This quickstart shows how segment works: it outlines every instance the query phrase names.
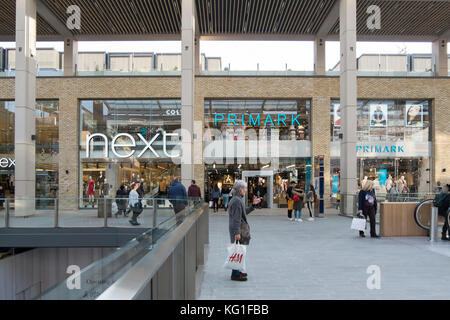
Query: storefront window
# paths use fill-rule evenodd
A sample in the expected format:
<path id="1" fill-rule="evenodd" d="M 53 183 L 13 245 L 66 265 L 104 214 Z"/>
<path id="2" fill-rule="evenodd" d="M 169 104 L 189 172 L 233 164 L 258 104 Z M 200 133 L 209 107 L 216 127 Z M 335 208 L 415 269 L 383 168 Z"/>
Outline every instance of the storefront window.
<path id="1" fill-rule="evenodd" d="M 431 100 L 412 100 L 358 100 L 357 109 L 357 142 L 356 151 L 358 159 L 357 168 L 360 187 L 368 179 L 374 180 L 377 191 L 384 193 L 392 192 L 415 193 L 430 192 L 431 164 Z M 341 124 L 339 100 L 332 100 L 330 111 L 331 145 L 331 157 L 332 195 L 336 194 L 338 189 L 340 144 Z M 393 181 L 394 186 L 399 179 L 403 181 L 400 185 L 399 190 L 393 189 L 391 183 L 386 181 L 390 176 Z"/>
<path id="2" fill-rule="evenodd" d="M 59 103 L 55 100 L 38 100 L 35 107 L 36 125 L 36 197 L 40 199 L 36 203 L 36 208 L 47 208 L 53 205 L 53 201 L 45 199 L 57 197 L 58 187 L 58 163 L 59 141 Z M 15 101 L 0 101 L 0 183 L 5 190 L 7 196 L 13 196 L 15 184 L 14 165 L 13 166 L 14 155 Z"/>
<path id="3" fill-rule="evenodd" d="M 145 196 L 149 197 L 157 193 L 162 180 L 164 184 L 169 184 L 174 175 L 180 175 L 180 166 L 174 163 L 168 155 L 173 155 L 179 147 L 178 137 L 172 136 L 166 136 L 166 143 L 163 142 L 164 133 L 171 133 L 181 128 L 181 103 L 179 99 L 159 100 L 80 100 L 80 188 L 80 207 L 95 207 L 97 198 L 107 196 L 113 196 L 119 187 L 123 184 L 127 189 L 132 182 L 138 180 L 143 182 Z M 120 145 L 112 148 L 113 143 Z"/>

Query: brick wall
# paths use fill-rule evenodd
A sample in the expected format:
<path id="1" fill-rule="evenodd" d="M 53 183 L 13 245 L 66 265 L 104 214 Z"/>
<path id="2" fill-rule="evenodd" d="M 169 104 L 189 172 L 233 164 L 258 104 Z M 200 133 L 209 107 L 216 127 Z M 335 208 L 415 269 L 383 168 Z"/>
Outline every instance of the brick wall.
<path id="1" fill-rule="evenodd" d="M 58 77 L 58 78 L 37 78 L 37 99 L 58 99 L 60 103 L 60 124 L 59 128 L 60 140 L 59 167 L 60 197 L 77 197 L 79 188 L 78 148 L 79 142 L 78 99 L 180 98 L 181 92 L 180 77 Z M 198 76 L 195 85 L 196 90 L 194 120 L 204 122 L 204 98 L 306 98 L 312 100 L 312 154 L 325 156 L 325 182 L 326 200 L 329 196 L 330 168 L 330 99 L 339 97 L 339 77 L 214 77 Z M 407 99 L 420 98 L 433 100 L 432 112 L 433 158 L 432 170 L 434 182 L 439 180 L 443 183 L 450 183 L 450 162 L 449 158 L 450 136 L 450 78 L 358 78 L 358 99 Z M 14 100 L 14 78 L 0 79 L 0 99 Z M 195 178 L 203 192 L 204 180 L 203 164 L 195 164 L 194 169 Z M 202 139 L 196 141 L 195 150 L 202 150 Z M 441 172 L 445 168 L 447 172 Z"/>

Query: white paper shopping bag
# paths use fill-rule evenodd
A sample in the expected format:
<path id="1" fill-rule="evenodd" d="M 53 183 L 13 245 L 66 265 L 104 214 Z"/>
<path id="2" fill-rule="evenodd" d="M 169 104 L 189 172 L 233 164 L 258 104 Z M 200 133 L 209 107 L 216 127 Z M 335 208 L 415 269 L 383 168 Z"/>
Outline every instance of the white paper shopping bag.
<path id="1" fill-rule="evenodd" d="M 352 219 L 351 229 L 355 230 L 364 231 L 366 226 L 366 220 L 367 219 L 363 218 L 356 217 Z"/>
<path id="2" fill-rule="evenodd" d="M 246 245 L 243 245 L 235 243 L 234 244 L 230 244 L 228 247 L 228 253 L 227 258 L 225 262 L 224 267 L 229 269 L 238 270 L 242 272 L 245 272 L 246 268 Z"/>

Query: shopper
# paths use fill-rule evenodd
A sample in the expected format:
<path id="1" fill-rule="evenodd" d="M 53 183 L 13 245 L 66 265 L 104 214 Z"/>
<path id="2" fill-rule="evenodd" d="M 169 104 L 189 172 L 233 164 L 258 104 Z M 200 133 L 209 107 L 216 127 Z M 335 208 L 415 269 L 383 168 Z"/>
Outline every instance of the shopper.
<path id="1" fill-rule="evenodd" d="M 185 188 L 184 185 L 179 182 L 179 178 L 175 177 L 172 184 L 171 185 L 168 190 L 168 198 L 171 203 L 172 203 L 175 215 L 179 214 L 182 210 L 184 210 L 188 203 L 187 198 L 187 193 Z"/>
<path id="2" fill-rule="evenodd" d="M 138 190 L 140 186 L 140 182 L 138 181 L 132 184 L 132 189 L 129 194 L 129 204 L 131 209 L 133 213 L 131 220 L 129 220 L 130 224 L 135 225 L 139 225 L 141 224 L 137 222 L 137 217 L 141 214 L 143 210 L 141 200 L 139 196 Z"/>
<path id="3" fill-rule="evenodd" d="M 434 190 L 434 193 L 438 194 L 442 192 L 443 188 L 442 189 L 441 182 L 439 181 L 437 181 L 436 186 Z"/>
<path id="4" fill-rule="evenodd" d="M 192 179 L 191 184 L 188 189 L 188 197 L 195 201 L 196 203 L 200 202 L 201 196 L 201 191 L 198 185 L 196 185 L 196 181 Z"/>
<path id="5" fill-rule="evenodd" d="M 117 205 L 118 209 L 118 211 L 115 215 L 117 219 L 118 214 L 119 215 L 124 214 L 124 217 L 127 207 L 127 200 L 126 200 L 128 196 L 126 191 L 125 190 L 125 186 L 123 185 L 121 185 L 119 189 L 116 192 L 115 201 Z"/>
<path id="6" fill-rule="evenodd" d="M 370 234 L 372 238 L 380 238 L 376 233 L 376 220 L 375 220 L 377 208 L 377 201 L 375 193 L 374 188 L 373 189 L 374 184 L 372 180 L 367 180 L 361 191 L 359 192 L 358 199 L 358 214 L 363 214 L 365 218 L 369 217 L 370 227 Z M 365 237 L 364 231 L 360 231 L 360 237 Z"/>
<path id="7" fill-rule="evenodd" d="M 439 197 L 438 202 L 438 215 L 444 217 L 444 225 L 442 229 L 442 240 L 450 240 L 447 236 L 447 232 L 448 233 L 450 238 L 450 230 L 448 220 L 448 211 L 450 207 L 450 186 L 448 183 L 447 186 L 447 193 L 442 192 L 435 197 Z"/>
<path id="8" fill-rule="evenodd" d="M 294 201 L 293 199 L 294 195 L 292 191 L 294 188 L 296 183 L 294 182 L 296 181 L 291 181 L 289 186 L 286 191 L 286 197 L 288 208 L 288 219 L 291 221 L 295 220 L 294 219 L 292 216 L 293 207 Z"/>
<path id="9" fill-rule="evenodd" d="M 210 192 L 212 201 L 213 201 L 213 211 L 216 212 L 218 211 L 218 203 L 220 196 L 220 190 L 217 184 L 215 184 L 213 188 L 212 188 Z"/>
<path id="10" fill-rule="evenodd" d="M 311 185 L 309 185 L 309 191 L 306 197 L 307 199 L 307 206 L 310 216 L 308 219 L 308 221 L 314 221 L 314 217 L 313 212 L 314 208 L 314 204 L 317 200 L 317 198 L 315 190 L 313 186 Z"/>
<path id="11" fill-rule="evenodd" d="M 230 190 L 228 186 L 226 185 L 224 185 L 222 189 L 222 195 L 224 207 L 224 210 L 227 211 L 228 207 L 229 200 L 229 196 Z"/>
<path id="12" fill-rule="evenodd" d="M 260 181 L 259 179 L 258 184 L 255 189 L 254 195 L 257 195 L 255 196 L 261 199 L 261 200 L 258 205 L 257 208 L 260 209 L 262 208 L 262 200 L 263 200 L 266 193 L 266 189 L 263 185 L 261 179 Z"/>
<path id="13" fill-rule="evenodd" d="M 253 196 L 253 206 L 248 207 L 245 205 L 245 195 L 247 192 L 247 184 L 241 180 L 237 180 L 234 185 L 231 191 L 233 197 L 230 201 L 228 210 L 229 218 L 229 225 L 230 243 L 235 243 L 237 241 L 244 245 L 249 245 L 250 239 L 250 229 L 247 220 L 247 214 L 254 210 L 254 205 L 257 205 L 262 199 Z M 231 280 L 236 281 L 247 281 L 247 273 L 243 273 L 238 270 L 232 270 Z"/>
<path id="14" fill-rule="evenodd" d="M 5 197 L 6 197 L 5 191 L 3 185 L 0 184 L 0 208 L 3 208 L 4 206 Z"/>
<path id="15" fill-rule="evenodd" d="M 294 202 L 293 206 L 294 214 L 295 221 L 302 222 L 301 216 L 303 207 L 304 207 L 305 197 L 304 191 L 301 188 L 300 184 L 297 184 L 292 191 L 294 195 L 293 198 Z"/>

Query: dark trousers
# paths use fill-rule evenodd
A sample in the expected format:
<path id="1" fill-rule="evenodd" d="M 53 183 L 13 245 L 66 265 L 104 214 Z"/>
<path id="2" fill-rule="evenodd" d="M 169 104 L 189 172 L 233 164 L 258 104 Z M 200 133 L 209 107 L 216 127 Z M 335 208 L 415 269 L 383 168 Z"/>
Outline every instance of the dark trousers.
<path id="1" fill-rule="evenodd" d="M 311 218 L 313 217 L 312 210 L 312 202 L 308 201 L 307 202 L 307 207 Z"/>
<path id="2" fill-rule="evenodd" d="M 363 214 L 367 220 L 367 217 L 369 217 L 370 229 L 370 234 L 371 236 L 375 236 L 376 234 L 376 218 L 375 220 L 376 212 L 375 207 L 371 206 L 370 206 L 363 208 Z"/>
<path id="3" fill-rule="evenodd" d="M 448 222 L 447 216 L 446 215 L 445 220 L 442 230 L 442 238 L 445 238 L 448 231 L 450 237 L 450 228 Z"/>
<path id="4" fill-rule="evenodd" d="M 289 219 L 292 218 L 292 210 L 288 210 L 288 217 Z"/>
<path id="5" fill-rule="evenodd" d="M 217 212 L 219 207 L 218 204 L 219 199 L 218 198 L 214 198 L 212 199 L 213 203 L 213 210 L 216 211 L 217 209 Z"/>

